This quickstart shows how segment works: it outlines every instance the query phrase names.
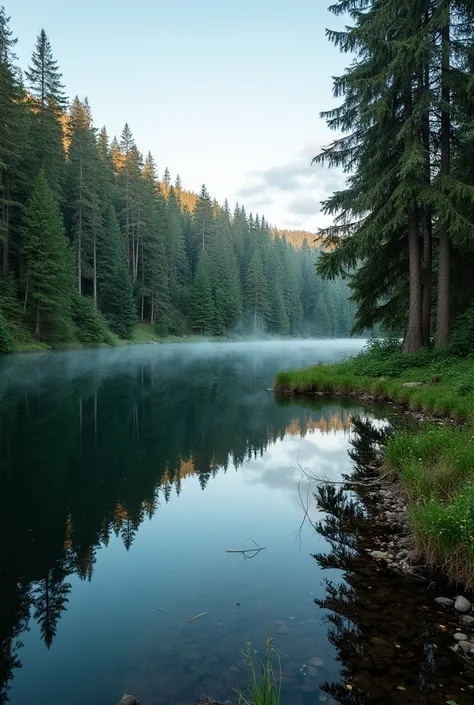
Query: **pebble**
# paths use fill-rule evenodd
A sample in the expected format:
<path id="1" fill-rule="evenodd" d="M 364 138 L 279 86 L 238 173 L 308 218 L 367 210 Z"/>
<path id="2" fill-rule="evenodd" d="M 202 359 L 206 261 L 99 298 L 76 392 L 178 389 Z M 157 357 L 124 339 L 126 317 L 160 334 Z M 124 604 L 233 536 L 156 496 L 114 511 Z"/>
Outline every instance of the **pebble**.
<path id="1" fill-rule="evenodd" d="M 377 551 L 372 551 L 368 554 L 372 557 L 376 559 L 382 559 L 387 558 L 388 553 L 380 551 L 375 550 Z"/>
<path id="2" fill-rule="evenodd" d="M 468 636 L 462 633 L 458 633 L 460 632 L 454 634 L 454 639 L 459 642 L 466 641 L 468 641 Z"/>
<path id="3" fill-rule="evenodd" d="M 470 653 L 471 651 L 471 647 L 472 645 L 467 641 L 462 641 L 460 642 L 459 643 L 459 647 L 466 653 Z"/>
<path id="4" fill-rule="evenodd" d="M 405 560 L 408 556 L 409 555 L 408 551 L 404 550 L 402 550 L 396 555 L 396 559 L 399 560 Z"/>
<path id="5" fill-rule="evenodd" d="M 448 598 L 443 597 L 439 597 L 435 599 L 435 602 L 443 606 L 444 606 L 448 607 L 453 605 L 455 600 Z"/>
<path id="6" fill-rule="evenodd" d="M 454 605 L 455 610 L 462 613 L 466 613 L 470 611 L 471 611 L 472 605 L 467 599 L 462 596 L 457 596 Z"/>
<path id="7" fill-rule="evenodd" d="M 467 626 L 471 626 L 474 625 L 474 617 L 473 617 L 469 615 L 464 615 L 460 617 L 460 621 L 463 625 Z"/>

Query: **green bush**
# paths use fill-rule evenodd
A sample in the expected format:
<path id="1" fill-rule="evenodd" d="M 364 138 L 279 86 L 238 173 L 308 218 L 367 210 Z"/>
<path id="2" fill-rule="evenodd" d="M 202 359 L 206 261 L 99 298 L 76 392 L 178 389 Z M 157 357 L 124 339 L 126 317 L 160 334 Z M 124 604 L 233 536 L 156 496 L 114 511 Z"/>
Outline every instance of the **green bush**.
<path id="1" fill-rule="evenodd" d="M 449 346 L 449 350 L 453 355 L 462 356 L 466 356 L 474 353 L 474 307 L 472 307 L 459 316 L 456 321 Z"/>
<path id="2" fill-rule="evenodd" d="M 12 351 L 14 348 L 14 340 L 7 322 L 6 318 L 0 313 L 0 352 L 4 353 Z"/>
<path id="3" fill-rule="evenodd" d="M 104 317 L 96 308 L 93 299 L 88 296 L 82 296 L 78 293 L 73 296 L 72 303 L 72 315 L 76 330 L 76 338 L 83 346 L 96 346 L 106 344 L 111 346 L 115 345 L 115 339 L 110 330 Z"/>

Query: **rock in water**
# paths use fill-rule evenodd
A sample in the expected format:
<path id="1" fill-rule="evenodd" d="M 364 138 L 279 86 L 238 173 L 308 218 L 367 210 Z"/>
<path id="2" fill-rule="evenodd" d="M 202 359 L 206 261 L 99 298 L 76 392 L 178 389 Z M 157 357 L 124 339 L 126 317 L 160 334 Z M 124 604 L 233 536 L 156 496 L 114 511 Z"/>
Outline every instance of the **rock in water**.
<path id="1" fill-rule="evenodd" d="M 471 611 L 472 606 L 470 602 L 465 598 L 462 596 L 458 596 L 455 601 L 454 606 L 455 610 L 462 613 L 466 613 Z"/>
<path id="2" fill-rule="evenodd" d="M 139 705 L 139 703 L 138 699 L 131 695 L 125 694 L 124 694 L 120 700 L 118 704 L 119 705 Z"/>
<path id="3" fill-rule="evenodd" d="M 382 559 L 387 558 L 388 554 L 385 552 L 375 550 L 369 553 L 370 556 L 376 559 Z"/>
<path id="4" fill-rule="evenodd" d="M 455 600 L 448 598 L 443 597 L 439 597 L 435 599 L 435 602 L 443 606 L 444 606 L 448 607 L 453 605 Z"/>
<path id="5" fill-rule="evenodd" d="M 462 615 L 460 619 L 461 624 L 468 626 L 473 626 L 474 624 L 474 617 L 473 617 L 469 615 Z"/>
<path id="6" fill-rule="evenodd" d="M 457 641 L 461 642 L 464 641 L 468 641 L 468 636 L 462 633 L 455 633 L 454 635 L 454 639 Z"/>

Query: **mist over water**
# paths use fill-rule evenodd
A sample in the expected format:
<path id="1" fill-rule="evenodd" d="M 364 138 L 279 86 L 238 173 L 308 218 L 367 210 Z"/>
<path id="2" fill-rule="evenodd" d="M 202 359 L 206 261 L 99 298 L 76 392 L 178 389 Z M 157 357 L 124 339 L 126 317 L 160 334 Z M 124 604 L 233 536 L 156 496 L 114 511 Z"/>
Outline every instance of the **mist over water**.
<path id="1" fill-rule="evenodd" d="M 364 340 L 276 341 L 259 342 L 179 344 L 8 357 L 0 365 L 1 434 L 0 521 L 2 600 L 0 615 L 0 703 L 8 696 L 14 705 L 45 705 L 55 701 L 73 705 L 115 703 L 123 692 L 133 693 L 146 705 L 177 704 L 206 693 L 222 699 L 233 696 L 233 687 L 247 680 L 241 652 L 248 638 L 259 651 L 271 627 L 284 654 L 285 686 L 294 703 L 312 703 L 323 681 L 338 679 L 340 667 L 313 597 L 323 597 L 322 572 L 310 554 L 327 550 L 326 540 L 307 527 L 298 533 L 303 514 L 298 502 L 299 463 L 320 475 L 337 478 L 352 467 L 348 454 L 352 416 L 379 413 L 351 403 L 277 401 L 269 388 L 277 371 L 342 358 L 360 351 Z M 267 548 L 250 561 L 225 549 L 248 547 L 250 537 Z M 324 575 L 340 581 L 338 570 L 328 570 Z M 206 615 L 194 624 L 186 621 L 205 611 Z M 320 664 L 307 674 L 307 663 Z"/>

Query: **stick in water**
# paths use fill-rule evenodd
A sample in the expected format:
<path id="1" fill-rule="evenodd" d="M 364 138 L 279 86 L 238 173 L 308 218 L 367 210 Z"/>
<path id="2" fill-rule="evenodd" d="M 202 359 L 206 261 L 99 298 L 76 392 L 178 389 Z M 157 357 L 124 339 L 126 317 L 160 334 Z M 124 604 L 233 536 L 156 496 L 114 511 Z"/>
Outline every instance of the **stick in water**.
<path id="1" fill-rule="evenodd" d="M 207 614 L 207 612 L 203 612 L 192 618 L 188 620 L 187 621 L 186 619 L 187 623 L 191 623 L 196 621 L 197 620 Z"/>

